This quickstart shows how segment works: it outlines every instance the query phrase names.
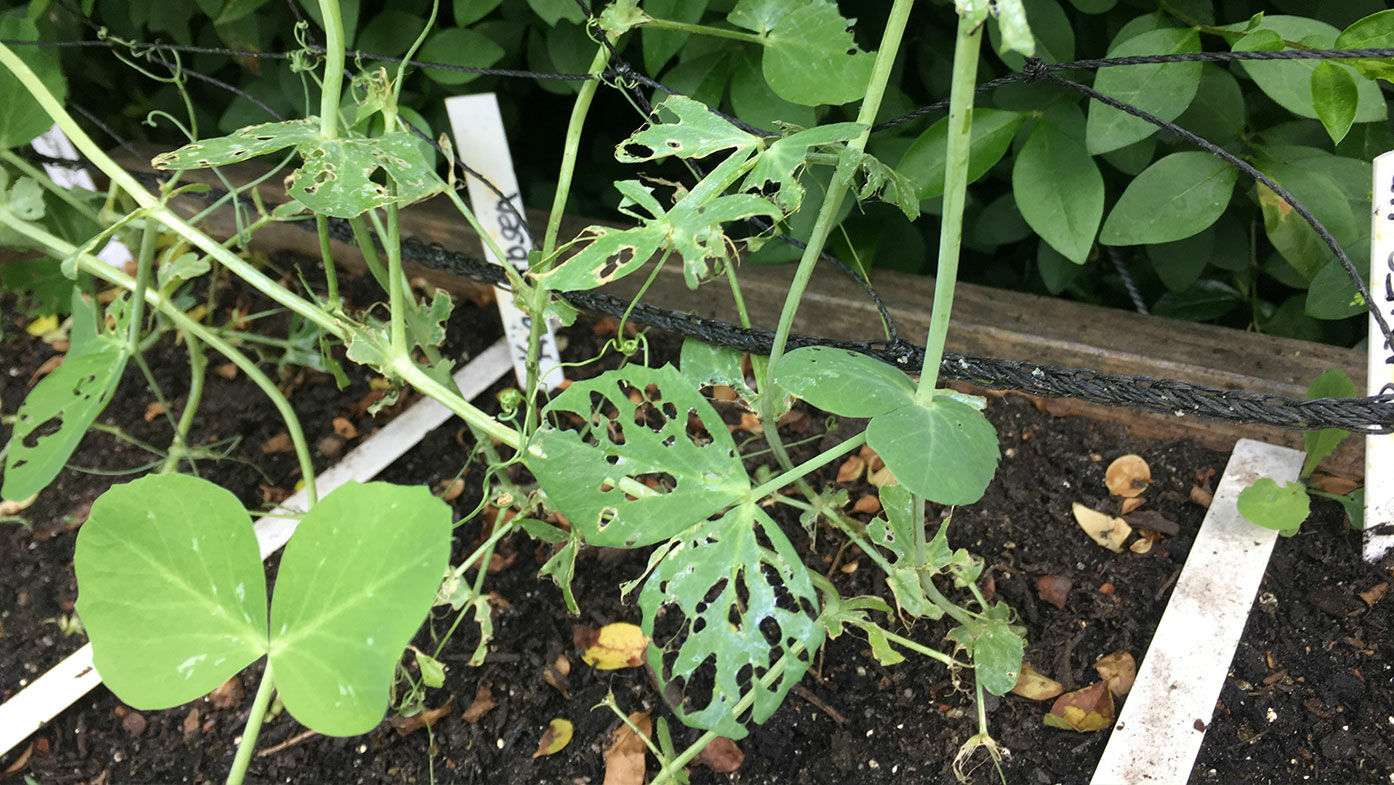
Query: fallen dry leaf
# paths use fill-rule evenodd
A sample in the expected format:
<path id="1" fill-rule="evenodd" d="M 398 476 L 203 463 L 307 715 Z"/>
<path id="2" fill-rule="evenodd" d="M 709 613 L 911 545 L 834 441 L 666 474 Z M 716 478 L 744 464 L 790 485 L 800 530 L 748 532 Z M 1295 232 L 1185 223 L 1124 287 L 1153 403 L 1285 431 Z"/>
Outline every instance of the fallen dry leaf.
<path id="1" fill-rule="evenodd" d="M 1133 553 L 1140 555 L 1148 553 L 1152 548 L 1154 540 L 1144 537 L 1136 540 L 1129 545 L 1129 550 Z"/>
<path id="2" fill-rule="evenodd" d="M 612 734 L 611 743 L 604 753 L 605 765 L 605 774 L 603 785 L 642 785 L 645 777 L 647 747 L 645 741 L 651 734 L 651 721 L 648 712 L 636 712 L 629 715 L 629 723 L 623 723 Z M 638 734 L 630 727 L 630 723 L 639 730 L 642 735 Z"/>
<path id="3" fill-rule="evenodd" d="M 888 485 L 894 485 L 898 484 L 898 480 L 889 467 L 882 465 L 881 467 L 868 473 L 867 480 L 871 485 L 879 489 Z M 881 459 L 877 458 L 878 463 Z"/>
<path id="4" fill-rule="evenodd" d="M 156 401 L 147 405 L 146 409 L 143 416 L 146 422 L 151 422 L 157 417 L 165 413 L 165 408 L 160 402 Z"/>
<path id="5" fill-rule="evenodd" d="M 1148 530 L 1175 537 L 1180 531 L 1180 525 L 1158 512 L 1150 510 L 1129 514 L 1124 516 L 1128 523 L 1136 529 Z"/>
<path id="6" fill-rule="evenodd" d="M 876 472 L 883 468 L 885 464 L 878 454 L 869 446 L 864 446 L 859 449 L 858 455 L 864 462 L 870 472 Z"/>
<path id="7" fill-rule="evenodd" d="M 571 668 L 569 660 L 564 654 L 558 656 L 554 662 L 545 666 L 543 670 L 543 680 L 561 693 L 564 698 L 570 699 L 568 678 Z"/>
<path id="8" fill-rule="evenodd" d="M 626 623 L 611 623 L 598 630 L 582 626 L 573 627 L 573 642 L 583 650 L 582 660 L 598 670 L 613 670 L 642 665 L 648 640 L 637 625 Z"/>
<path id="9" fill-rule="evenodd" d="M 350 420 L 344 417 L 335 417 L 332 421 L 332 427 L 335 434 L 347 440 L 351 440 L 358 437 L 359 432 Z"/>
<path id="10" fill-rule="evenodd" d="M 866 469 L 866 464 L 864 460 L 858 456 L 851 456 L 839 467 L 836 478 L 836 482 L 843 483 L 848 483 L 858 481 Z"/>
<path id="11" fill-rule="evenodd" d="M 1193 486 L 1190 491 L 1189 498 L 1191 502 L 1203 507 L 1208 508 L 1213 500 L 1213 493 L 1198 486 Z"/>
<path id="12" fill-rule="evenodd" d="M 875 514 L 880 511 L 881 505 L 876 495 L 866 494 L 859 498 L 853 506 L 853 512 L 868 514 Z"/>
<path id="13" fill-rule="evenodd" d="M 1151 482 L 1150 468 L 1145 460 L 1136 454 L 1128 454 L 1115 459 L 1106 469 L 1106 486 L 1112 495 L 1128 498 L 1136 497 L 1142 493 Z"/>
<path id="14" fill-rule="evenodd" d="M 1373 586 L 1359 595 L 1368 606 L 1372 606 L 1384 596 L 1389 588 L 1389 582 L 1382 582 Z"/>
<path id="15" fill-rule="evenodd" d="M 388 717 L 388 722 L 397 732 L 401 737 L 428 726 L 432 726 L 440 719 L 450 713 L 453 696 L 443 705 L 434 709 L 426 709 L 413 715 L 405 717 L 399 716 Z"/>
<path id="16" fill-rule="evenodd" d="M 0 516 L 8 516 L 15 515 L 32 505 L 37 500 L 38 494 L 37 492 L 25 499 L 16 501 L 0 500 Z"/>
<path id="17" fill-rule="evenodd" d="M 492 699 L 491 686 L 489 682 L 481 682 L 477 688 L 475 696 L 471 704 L 462 714 L 462 718 L 471 723 L 476 723 L 488 711 L 496 706 Z"/>
<path id="18" fill-rule="evenodd" d="M 1128 692 L 1133 684 L 1136 677 L 1136 663 L 1134 657 L 1126 651 L 1118 651 L 1101 658 L 1095 662 L 1094 667 L 1114 695 L 1120 697 Z"/>
<path id="19" fill-rule="evenodd" d="M 570 721 L 560 718 L 555 718 L 550 721 L 547 729 L 543 734 L 537 749 L 531 757 L 535 758 L 555 754 L 563 749 L 569 744 L 574 732 L 574 726 Z"/>
<path id="20" fill-rule="evenodd" d="M 244 689 L 239 677 L 235 675 L 214 690 L 206 697 L 215 707 L 219 709 L 227 709 L 241 704 L 245 696 Z"/>
<path id="21" fill-rule="evenodd" d="M 138 738 L 144 733 L 148 726 L 148 722 L 140 712 L 131 711 L 121 717 L 122 726 L 126 733 L 133 738 Z"/>
<path id="22" fill-rule="evenodd" d="M 776 426 L 783 428 L 790 428 L 797 431 L 806 431 L 810 421 L 809 415 L 804 410 L 792 409 L 776 419 Z"/>
<path id="23" fill-rule="evenodd" d="M 37 318 L 30 322 L 25 328 L 27 333 L 35 337 L 41 337 L 53 332 L 57 331 L 60 321 L 57 315 L 45 315 Z"/>
<path id="24" fill-rule="evenodd" d="M 291 438 L 287 432 L 283 431 L 268 439 L 262 444 L 261 449 L 264 454 L 288 453 L 294 451 L 294 447 Z"/>
<path id="25" fill-rule="evenodd" d="M 182 722 L 182 729 L 183 735 L 188 736 L 198 732 L 201 725 L 200 713 L 198 707 L 194 706 L 190 710 Z"/>
<path id="26" fill-rule="evenodd" d="M 701 751 L 696 759 L 696 763 L 707 766 L 719 773 L 729 774 L 738 770 L 744 761 L 744 754 L 735 741 L 725 737 L 718 736 Z"/>
<path id="27" fill-rule="evenodd" d="M 1080 527 L 1098 544 L 1116 553 L 1121 553 L 1124 542 L 1132 532 L 1131 526 L 1125 520 L 1098 512 L 1076 501 L 1072 507 L 1073 514 Z"/>
<path id="28" fill-rule="evenodd" d="M 450 480 L 442 480 L 440 484 L 441 494 L 440 498 L 445 501 L 453 501 L 459 497 L 463 492 L 465 488 L 465 484 L 461 478 L 457 478 Z"/>
<path id="29" fill-rule="evenodd" d="M 1360 483 L 1348 478 L 1333 475 L 1323 472 L 1314 472 L 1309 479 L 1315 482 L 1320 490 L 1336 495 L 1347 495 L 1360 487 Z"/>
<path id="30" fill-rule="evenodd" d="M 763 426 L 758 415 L 751 413 L 742 413 L 739 424 L 733 428 L 737 430 L 744 430 L 752 434 L 763 434 Z"/>
<path id="31" fill-rule="evenodd" d="M 1147 502 L 1140 496 L 1125 498 L 1120 507 L 1120 513 L 1125 516 L 1135 511 Z"/>
<path id="32" fill-rule="evenodd" d="M 1060 683 L 1037 672 L 1031 664 L 1024 663 L 1019 677 L 1011 692 L 1022 697 L 1033 700 L 1046 700 L 1060 695 L 1063 691 L 1063 687 Z"/>
<path id="33" fill-rule="evenodd" d="M 235 379 L 239 371 L 235 363 L 227 362 L 214 367 L 213 370 L 215 374 L 226 380 L 230 380 Z"/>
<path id="34" fill-rule="evenodd" d="M 736 400 L 738 396 L 734 388 L 728 385 L 714 385 L 711 389 L 711 393 L 714 399 L 723 402 L 732 402 Z"/>
<path id="35" fill-rule="evenodd" d="M 65 359 L 65 355 L 55 355 L 47 359 L 42 365 L 31 374 L 30 381 L 31 385 L 35 384 L 38 380 L 52 372 L 62 365 Z"/>
<path id="36" fill-rule="evenodd" d="M 1065 607 L 1068 593 L 1072 586 L 1072 581 L 1068 577 L 1056 575 L 1046 575 L 1037 580 L 1037 591 L 1042 600 L 1051 604 L 1061 610 Z"/>
<path id="37" fill-rule="evenodd" d="M 1101 594 L 1108 595 L 1115 594 L 1116 588 L 1113 583 L 1107 582 L 1099 586 L 1098 590 Z"/>
<path id="38" fill-rule="evenodd" d="M 1044 724 L 1050 727 L 1086 732 L 1096 731 L 1109 727 L 1114 720 L 1114 707 L 1112 695 L 1103 681 L 1088 687 L 1058 696 L 1050 712 L 1044 716 Z"/>

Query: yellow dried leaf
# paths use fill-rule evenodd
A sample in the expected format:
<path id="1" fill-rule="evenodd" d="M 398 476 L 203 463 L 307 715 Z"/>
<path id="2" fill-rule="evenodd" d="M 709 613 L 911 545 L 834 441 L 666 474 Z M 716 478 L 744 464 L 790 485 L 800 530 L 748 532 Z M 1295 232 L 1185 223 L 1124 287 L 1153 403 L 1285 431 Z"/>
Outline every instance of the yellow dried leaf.
<path id="1" fill-rule="evenodd" d="M 1089 732 L 1101 730 L 1110 726 L 1115 716 L 1112 696 L 1105 683 L 1100 682 L 1088 687 L 1061 695 L 1056 700 L 1050 712 L 1044 716 L 1044 722 L 1047 726 L 1083 732 Z"/>
<path id="2" fill-rule="evenodd" d="M 531 757 L 535 758 L 554 754 L 565 748 L 569 743 L 573 735 L 574 727 L 570 721 L 559 718 L 551 720 L 539 743 L 538 747 Z"/>
<path id="3" fill-rule="evenodd" d="M 1017 682 L 1010 692 L 1032 700 L 1046 700 L 1060 695 L 1063 691 L 1063 686 L 1058 682 L 1037 672 L 1030 663 L 1025 663 Z"/>
<path id="4" fill-rule="evenodd" d="M 1136 663 L 1134 657 L 1126 651 L 1117 651 L 1100 659 L 1094 664 L 1094 668 L 1108 686 L 1111 693 L 1120 697 L 1128 692 L 1136 679 Z"/>
<path id="5" fill-rule="evenodd" d="M 1124 542 L 1132 532 L 1132 527 L 1121 518 L 1116 518 L 1094 510 L 1076 501 L 1072 507 L 1073 514 L 1078 524 L 1096 543 L 1117 553 L 1122 551 Z"/>
<path id="6" fill-rule="evenodd" d="M 25 329 L 32 336 L 37 337 L 41 337 L 58 329 L 60 322 L 56 315 L 40 316 L 28 324 Z"/>
<path id="7" fill-rule="evenodd" d="M 642 665 L 648 640 L 637 625 L 622 622 L 605 625 L 597 631 L 582 627 L 573 629 L 573 638 L 577 645 L 583 649 L 582 660 L 598 670 L 613 670 Z"/>
<path id="8" fill-rule="evenodd" d="M 1150 467 L 1144 459 L 1134 454 L 1120 456 L 1110 464 L 1106 471 L 1106 485 L 1111 494 L 1127 498 L 1135 497 L 1142 493 L 1151 482 Z"/>

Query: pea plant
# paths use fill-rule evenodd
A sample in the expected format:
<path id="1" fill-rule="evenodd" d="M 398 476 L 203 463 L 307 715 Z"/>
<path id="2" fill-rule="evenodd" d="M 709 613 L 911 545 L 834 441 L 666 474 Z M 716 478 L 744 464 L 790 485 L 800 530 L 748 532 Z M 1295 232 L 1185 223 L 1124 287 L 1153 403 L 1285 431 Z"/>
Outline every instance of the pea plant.
<path id="1" fill-rule="evenodd" d="M 339 2 L 319 0 L 325 41 L 319 114 L 195 141 L 154 158 L 154 167 L 176 173 L 289 153 L 300 162 L 285 180 L 290 201 L 252 216 L 245 231 L 281 221 L 313 220 L 322 241 L 325 293 L 290 290 L 170 207 L 178 177 L 154 194 L 102 152 L 64 108 L 51 64 L 0 45 L 8 89 L 56 122 L 112 183 L 101 230 L 75 243 L 44 222 L 48 203 L 63 196 L 29 174 L 2 185 L 0 227 L 17 242 L 62 260 L 62 274 L 123 292 L 104 310 L 77 288 L 72 295 L 74 335 L 67 361 L 35 387 L 18 414 L 6 457 L 3 496 L 26 498 L 48 486 L 112 395 L 128 362 L 140 365 L 152 338 L 174 330 L 187 342 L 196 390 L 210 350 L 225 356 L 261 387 L 280 412 L 298 457 L 310 505 L 284 554 L 270 607 L 247 514 L 226 489 L 177 471 L 194 457 L 184 443 L 198 400 L 191 392 L 161 471 L 104 493 L 78 536 L 79 611 L 92 640 L 97 668 L 117 696 L 139 708 L 164 708 L 195 698 L 264 655 L 266 666 L 229 780 L 240 783 L 273 690 L 296 719 L 325 734 L 354 735 L 373 727 L 386 711 L 397 659 L 434 601 L 470 609 L 486 625 L 481 585 L 461 578 L 518 529 L 560 547 L 543 571 L 557 579 L 573 612 L 570 577 L 580 547 L 653 548 L 646 572 L 621 589 L 638 593 L 649 663 L 679 719 L 706 734 L 663 764 L 666 781 L 717 735 L 738 739 L 773 714 L 826 638 L 856 629 L 885 664 L 914 652 L 973 673 L 980 731 L 965 746 L 999 750 L 988 734 L 983 693 L 1004 694 L 1017 682 L 1025 641 L 1011 609 L 978 591 L 982 561 L 948 544 L 948 524 L 926 529 L 926 502 L 961 506 L 978 500 L 995 473 L 999 447 L 980 400 L 936 387 L 955 283 L 974 123 L 972 96 L 982 39 L 991 24 L 1004 50 L 1030 56 L 1035 43 L 1017 1 L 960 0 L 943 174 L 942 239 L 926 357 L 919 379 L 861 355 L 823 347 L 786 351 L 793 317 L 845 199 L 885 201 L 913 218 L 919 208 L 918 186 L 866 150 L 911 13 L 912 0 L 895 0 L 875 52 L 862 52 L 836 6 L 824 0 L 740 0 L 721 28 L 657 18 L 631 0 L 613 2 L 596 16 L 592 76 L 603 75 L 617 42 L 639 30 L 672 30 L 758 42 L 769 87 L 802 104 L 860 102 L 856 120 L 753 135 L 689 97 L 669 96 L 654 106 L 644 126 L 614 147 L 619 162 L 690 164 L 697 181 L 662 199 L 656 179 L 614 182 L 632 228 L 591 227 L 564 243 L 559 237 L 583 126 L 601 80 L 582 84 L 570 119 L 553 213 L 526 275 L 508 272 L 515 300 L 534 317 L 526 384 L 512 417 L 492 417 L 462 397 L 439 350 L 450 298 L 418 301 L 403 273 L 399 210 L 426 197 L 444 194 L 487 243 L 489 239 L 397 107 L 406 66 L 366 73 L 351 83 L 355 116 L 343 117 L 344 36 Z M 319 499 L 304 433 L 284 395 L 228 330 L 202 321 L 188 287 L 213 267 L 237 276 L 362 365 L 445 404 L 487 445 L 496 477 L 518 462 L 530 473 L 494 500 L 519 511 L 460 564 L 449 566 L 450 512 L 423 488 L 351 483 Z M 814 167 L 832 171 L 779 321 L 771 354 L 747 378 L 739 353 L 694 342 L 683 345 L 680 367 L 629 365 L 577 383 L 545 401 L 538 349 L 545 316 L 573 317 L 556 293 L 594 288 L 677 257 L 689 286 L 726 283 L 740 302 L 735 257 L 767 238 L 735 230 L 753 217 L 776 223 L 801 208 Z M 771 504 L 792 504 L 810 529 L 821 520 L 841 531 L 883 569 L 896 607 L 877 597 L 847 597 L 805 565 L 788 532 L 766 511 Z M 865 443 L 876 450 L 899 481 L 880 490 L 884 515 L 866 524 L 847 518 L 836 494 L 812 487 L 808 476 Z M 385 323 L 344 304 L 327 238 L 329 218 L 347 220 L 389 304 Z M 776 424 L 795 398 L 841 417 L 867 419 L 865 431 L 795 464 Z M 729 385 L 761 420 L 775 466 L 751 468 L 702 387 Z M 952 653 L 936 651 L 877 623 L 874 611 L 905 620 L 950 618 Z M 138 251 L 133 277 L 98 260 L 91 252 L 114 233 L 133 237 Z M 571 523 L 567 531 L 542 521 L 553 510 Z M 6 141 L 16 145 L 33 137 L 25 128 Z"/>

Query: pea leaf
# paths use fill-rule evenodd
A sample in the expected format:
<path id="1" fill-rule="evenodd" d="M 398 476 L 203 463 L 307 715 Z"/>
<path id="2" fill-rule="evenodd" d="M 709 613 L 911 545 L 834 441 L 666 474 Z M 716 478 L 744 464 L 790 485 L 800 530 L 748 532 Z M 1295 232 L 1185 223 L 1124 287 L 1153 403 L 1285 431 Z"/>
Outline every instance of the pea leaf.
<path id="1" fill-rule="evenodd" d="M 856 123 L 835 123 L 805 130 L 777 139 L 765 150 L 758 155 L 755 165 L 742 183 L 741 189 L 764 191 L 766 182 L 777 186 L 773 201 L 787 213 L 794 213 L 801 205 L 805 191 L 798 178 L 805 165 L 808 155 L 818 149 L 847 141 L 859 134 L 863 126 Z"/>
<path id="2" fill-rule="evenodd" d="M 1129 245 L 1165 243 L 1183 239 L 1206 229 L 1222 215 L 1229 202 L 1237 175 L 1237 171 L 1223 161 L 1201 151 L 1187 151 L 1166 156 L 1150 166 L 1130 182 L 1105 222 L 1100 233 L 1100 242 L 1107 245 Z"/>
<path id="3" fill-rule="evenodd" d="M 906 488 L 937 503 L 948 505 L 970 504 L 979 500 L 995 473 L 999 455 L 995 429 L 978 410 L 951 398 L 936 396 L 927 404 L 913 404 L 873 417 L 867 428 L 867 441 Z"/>
<path id="4" fill-rule="evenodd" d="M 760 54 L 752 49 L 744 52 L 731 74 L 729 86 L 729 97 L 735 116 L 756 127 L 773 131 L 783 128 L 810 128 L 819 122 L 815 108 L 792 103 L 783 99 L 773 92 L 766 81 L 762 71 Z"/>
<path id="5" fill-rule="evenodd" d="M 7 69 L 0 69 L 0 105 L 5 108 L 0 114 L 0 149 L 11 149 L 26 144 L 50 128 L 53 121 L 19 80 Z M 10 49 L 30 68 L 60 103 L 65 100 L 67 87 L 56 48 L 36 46 L 15 46 Z M 39 39 L 38 29 L 33 21 L 21 15 L 9 14 L 0 19 L 0 40 L 35 41 Z"/>
<path id="6" fill-rule="evenodd" d="M 407 205 L 444 191 L 445 183 L 435 173 L 433 166 L 423 157 L 414 137 L 409 132 L 393 132 L 377 138 L 320 139 L 312 145 L 302 145 L 300 151 L 306 162 L 290 176 L 287 193 L 313 211 L 337 218 L 354 218 L 369 210 L 392 204 Z M 381 172 L 396 187 L 390 188 L 378 181 Z"/>
<path id="7" fill-rule="evenodd" d="M 1323 459 L 1329 456 L 1350 433 L 1341 429 L 1330 428 L 1317 431 L 1304 431 L 1304 445 L 1306 453 L 1300 476 L 1306 478 L 1313 472 Z M 1315 379 L 1303 396 L 1308 399 L 1325 398 L 1354 398 L 1357 394 L 1356 386 L 1344 372 L 1333 368 L 1324 372 Z"/>
<path id="8" fill-rule="evenodd" d="M 1358 101 L 1358 94 L 1355 79 L 1348 70 L 1328 61 L 1320 63 L 1312 72 L 1310 86 L 1314 110 L 1334 144 L 1339 144 L 1348 132 L 1355 118 Z"/>
<path id="9" fill-rule="evenodd" d="M 1047 117 L 1042 117 L 1016 157 L 1012 173 L 1012 187 L 1017 206 L 1023 218 L 1039 236 L 1072 262 L 1082 264 L 1088 255 L 1103 214 L 1104 188 L 1103 179 L 1096 164 L 1081 142 L 1061 129 Z"/>
<path id="10" fill-rule="evenodd" d="M 268 123 L 242 128 L 227 136 L 197 141 L 155 157 L 150 163 L 154 168 L 164 170 L 185 170 L 228 165 L 288 148 L 314 144 L 320 140 L 317 118 L 304 118 L 295 120 Z"/>
<path id="11" fill-rule="evenodd" d="M 96 500 L 78 535 L 74 563 L 79 590 L 76 606 L 92 643 L 94 663 L 104 682 L 126 703 L 141 710 L 170 708 L 207 694 L 267 651 L 267 612 L 266 583 L 250 519 L 235 495 L 205 480 L 182 475 L 153 475 L 113 487 Z"/>
<path id="12" fill-rule="evenodd" d="M 641 30 L 644 66 L 647 73 L 658 75 L 669 60 L 681 50 L 690 37 L 690 33 L 649 28 Z M 644 0 L 643 10 L 653 17 L 690 24 L 699 22 L 708 5 L 708 0 Z"/>
<path id="13" fill-rule="evenodd" d="M 976 181 L 999 161 L 1006 152 L 1022 120 L 1022 113 L 985 108 L 973 109 L 968 174 L 968 183 Z M 897 170 L 918 184 L 918 198 L 927 199 L 942 195 L 949 120 L 945 117 L 934 124 L 917 138 L 904 153 L 897 165 Z"/>
<path id="14" fill-rule="evenodd" d="M 1010 624 L 1010 608 L 1002 602 L 988 608 L 986 613 L 973 623 L 953 628 L 946 636 L 964 649 L 973 659 L 975 677 L 986 690 L 995 695 L 1004 695 L 1014 687 L 1020 677 L 1025 647 L 1024 628 Z"/>
<path id="15" fill-rule="evenodd" d="M 1095 89 L 1118 100 L 1134 105 L 1165 120 L 1174 120 L 1186 110 L 1195 96 L 1201 80 L 1202 64 L 1190 62 L 1121 66 L 1100 70 L 1094 84 Z M 1089 153 L 1097 155 L 1124 147 L 1156 134 L 1157 127 L 1142 119 L 1096 101 L 1090 104 L 1086 129 L 1086 145 Z M 1161 28 L 1124 40 L 1115 39 L 1108 52 L 1109 57 L 1200 52 L 1199 33 L 1191 28 Z"/>
<path id="16" fill-rule="evenodd" d="M 624 163 L 636 163 L 673 156 L 684 158 L 702 158 L 722 150 L 748 150 L 761 146 L 761 139 L 736 127 L 726 120 L 713 113 L 706 105 L 685 96 L 673 95 L 666 98 L 653 109 L 658 121 L 649 123 L 616 146 L 615 158 Z"/>
<path id="17" fill-rule="evenodd" d="M 1386 48 L 1394 46 L 1394 8 L 1372 14 L 1354 22 L 1338 35 L 1334 48 L 1341 49 L 1372 48 Z M 1364 59 L 1344 61 L 1366 77 L 1394 81 L 1394 64 L 1387 59 L 1370 58 Z"/>
<path id="18" fill-rule="evenodd" d="M 298 721 L 327 735 L 347 736 L 366 732 L 383 720 L 396 663 L 430 609 L 449 558 L 451 523 L 450 508 L 425 488 L 349 481 L 311 507 L 283 552 L 270 613 L 270 661 L 277 675 L 278 691 L 287 709 Z"/>
<path id="19" fill-rule="evenodd" d="M 551 501 L 593 545 L 636 547 L 668 539 L 737 500 L 751 488 L 732 438 L 719 415 L 689 381 L 669 365 L 657 369 L 631 366 L 575 383 L 544 407 L 547 425 L 539 429 L 525 449 L 524 460 Z"/>
<path id="20" fill-rule="evenodd" d="M 905 373 L 881 361 L 860 353 L 828 347 L 805 347 L 789 352 L 781 357 L 774 370 L 774 375 L 780 386 L 814 406 L 832 413 L 849 417 L 871 417 L 913 404 L 916 388 Z"/>
<path id="21" fill-rule="evenodd" d="M 674 710 L 685 723 L 736 740 L 747 735 L 746 720 L 734 708 L 746 693 L 754 693 L 748 722 L 760 723 L 769 718 L 812 663 L 812 656 L 822 641 L 826 630 L 817 620 L 818 596 L 806 567 L 780 527 L 753 502 L 731 508 L 717 520 L 701 523 L 680 534 L 647 579 L 639 595 L 643 632 L 654 640 L 647 658 L 667 694 L 681 696 Z M 655 631 L 655 621 L 660 613 L 677 622 L 678 630 L 667 637 Z M 781 659 L 786 663 L 782 672 L 768 687 L 759 682 Z M 795 655 L 794 643 L 803 644 Z"/>
<path id="22" fill-rule="evenodd" d="M 1262 527 L 1277 530 L 1283 537 L 1290 537 L 1296 534 L 1299 528 L 1309 515 L 1309 499 L 1304 486 L 1300 482 L 1292 481 L 1281 486 L 1272 478 L 1261 478 L 1240 492 L 1237 502 L 1237 509 L 1244 518 Z"/>
<path id="23" fill-rule="evenodd" d="M 33 388 L 20 406 L 6 457 L 4 479 L 0 489 L 0 497 L 9 500 L 23 500 L 47 487 L 59 473 L 93 422 L 109 402 L 119 382 L 128 358 L 124 343 L 103 340 L 95 342 L 90 351 L 78 356 L 70 356 L 55 370 L 46 376 Z"/>
<path id="24" fill-rule="evenodd" d="M 762 66 L 766 80 L 777 95 L 793 103 L 810 106 L 825 104 L 839 105 L 864 97 L 874 64 L 874 57 L 858 47 L 850 31 L 851 21 L 842 17 L 837 5 L 829 0 L 807 0 L 800 2 L 785 0 L 742 0 L 727 18 L 731 23 L 763 35 L 765 42 Z"/>

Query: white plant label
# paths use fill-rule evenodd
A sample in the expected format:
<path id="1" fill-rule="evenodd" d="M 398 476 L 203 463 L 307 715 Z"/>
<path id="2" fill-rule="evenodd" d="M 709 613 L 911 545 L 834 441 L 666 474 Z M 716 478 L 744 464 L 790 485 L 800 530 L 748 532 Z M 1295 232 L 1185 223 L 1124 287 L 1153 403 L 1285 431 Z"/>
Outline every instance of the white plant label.
<path id="1" fill-rule="evenodd" d="M 533 250 L 505 132 L 495 93 L 449 97 L 445 103 L 454 138 L 456 158 L 489 182 L 470 176 L 466 180 L 471 205 L 480 223 L 508 258 L 498 259 L 486 248 L 485 253 L 495 264 L 509 264 L 521 274 L 528 270 L 528 252 Z M 511 351 L 516 376 L 520 387 L 526 384 L 526 363 L 532 317 L 518 309 L 510 292 L 496 286 L 496 299 Z M 540 348 L 541 387 L 551 390 L 564 381 L 553 325 L 549 324 L 543 332 Z"/>
<path id="2" fill-rule="evenodd" d="M 1394 325 L 1394 152 L 1388 152 L 1374 159 L 1372 201 L 1371 261 L 1369 289 L 1375 307 L 1389 324 Z M 1365 536 L 1364 555 L 1367 561 L 1375 562 L 1385 557 L 1394 547 L 1394 435 L 1367 435 L 1365 466 Z M 1385 339 L 1372 313 L 1369 318 L 1368 357 L 1368 395 L 1394 393 L 1394 350 Z"/>
<path id="3" fill-rule="evenodd" d="M 76 147 L 56 123 L 50 129 L 32 141 L 31 145 L 37 152 L 50 158 L 81 161 Z M 47 163 L 42 165 L 46 173 L 55 184 L 70 189 L 77 187 L 92 191 L 98 190 L 88 169 Z M 113 267 L 120 269 L 134 259 L 130 250 L 120 240 L 112 238 L 95 256 Z"/>

